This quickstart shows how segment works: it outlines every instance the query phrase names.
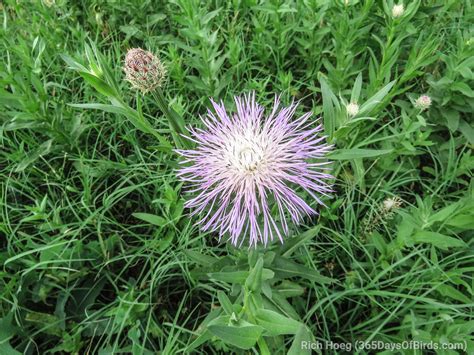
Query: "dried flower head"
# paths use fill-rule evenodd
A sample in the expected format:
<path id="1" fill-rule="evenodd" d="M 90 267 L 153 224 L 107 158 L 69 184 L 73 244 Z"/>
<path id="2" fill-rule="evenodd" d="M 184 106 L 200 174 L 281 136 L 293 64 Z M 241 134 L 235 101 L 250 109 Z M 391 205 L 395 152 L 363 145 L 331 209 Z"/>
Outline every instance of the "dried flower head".
<path id="1" fill-rule="evenodd" d="M 131 83 L 133 87 L 138 89 L 145 93 L 153 90 L 162 85 L 166 75 L 166 70 L 159 58 L 151 53 L 140 48 L 131 48 L 126 55 L 124 65 L 124 70 L 126 74 L 126 79 Z"/>
<path id="2" fill-rule="evenodd" d="M 392 212 L 400 207 L 402 203 L 402 200 L 397 196 L 393 196 L 395 197 L 391 197 L 384 200 L 382 204 L 383 207 L 382 208 L 383 212 L 387 213 Z"/>
<path id="3" fill-rule="evenodd" d="M 428 109 L 431 105 L 432 100 L 431 99 L 428 95 L 421 95 L 415 102 L 415 107 L 422 110 Z"/>
<path id="4" fill-rule="evenodd" d="M 352 102 L 348 104 L 347 103 L 346 108 L 347 114 L 351 117 L 353 117 L 357 115 L 359 111 L 359 105 L 356 103 Z"/>
<path id="5" fill-rule="evenodd" d="M 394 18 L 398 18 L 404 15 L 405 9 L 403 4 L 397 4 L 399 5 L 394 5 L 392 9 L 392 17 Z"/>
<path id="6" fill-rule="evenodd" d="M 379 228 L 381 224 L 385 223 L 387 221 L 392 219 L 395 215 L 396 210 L 402 206 L 402 199 L 397 196 L 393 196 L 385 199 L 378 207 L 375 213 L 370 213 L 363 219 L 361 224 L 362 230 L 361 229 L 363 239 L 364 239 L 375 230 Z"/>
<path id="7" fill-rule="evenodd" d="M 233 245 L 240 247 L 247 238 L 250 246 L 255 246 L 259 241 L 265 245 L 276 236 L 283 243 L 283 235 L 289 235 L 288 215 L 295 224 L 300 223 L 305 215 L 312 215 L 317 213 L 299 194 L 300 190 L 306 191 L 317 203 L 322 204 L 321 197 L 326 196 L 331 190 L 327 182 L 331 177 L 326 171 L 328 162 L 320 161 L 332 148 L 326 144 L 324 136 L 319 136 L 322 126 L 310 127 L 311 112 L 293 120 L 297 106 L 294 102 L 288 107 L 280 108 L 278 96 L 275 99 L 274 106 L 269 115 L 264 115 L 264 108 L 256 103 L 255 94 L 250 95 L 235 98 L 237 112 L 233 114 L 227 113 L 223 103 L 219 104 L 211 100 L 215 113 L 209 110 L 206 117 L 202 119 L 206 129 L 189 129 L 197 146 L 194 150 L 177 150 L 185 158 L 178 174 L 185 182 L 191 183 L 194 196 L 186 202 L 185 207 L 193 209 L 191 215 L 202 214 L 202 219 L 198 222 L 203 231 L 217 231 L 221 239 L 227 232 Z"/>

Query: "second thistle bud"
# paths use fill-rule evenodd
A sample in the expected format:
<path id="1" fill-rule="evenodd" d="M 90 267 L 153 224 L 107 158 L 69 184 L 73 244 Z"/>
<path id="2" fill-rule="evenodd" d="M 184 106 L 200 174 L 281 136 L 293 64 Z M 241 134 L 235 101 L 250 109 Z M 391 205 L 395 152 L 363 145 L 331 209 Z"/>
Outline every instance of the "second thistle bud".
<path id="1" fill-rule="evenodd" d="M 140 48 L 132 48 L 127 53 L 125 58 L 124 69 L 126 76 L 126 80 L 130 82 L 134 88 L 139 89 L 144 94 L 153 90 L 162 85 L 166 75 L 166 71 L 164 66 L 159 58 L 151 53 Z"/>
<path id="2" fill-rule="evenodd" d="M 405 12 L 404 5 L 402 4 L 397 4 L 399 5 L 394 5 L 392 9 L 392 17 L 394 18 L 398 18 L 402 16 L 403 16 L 404 12 Z"/>
<path id="3" fill-rule="evenodd" d="M 421 95 L 415 102 L 415 107 L 422 110 L 428 109 L 431 105 L 431 98 L 427 95 Z"/>
<path id="4" fill-rule="evenodd" d="M 347 114 L 351 117 L 353 117 L 357 115 L 359 111 L 359 105 L 356 103 L 352 102 L 348 104 L 347 103 L 346 108 Z"/>

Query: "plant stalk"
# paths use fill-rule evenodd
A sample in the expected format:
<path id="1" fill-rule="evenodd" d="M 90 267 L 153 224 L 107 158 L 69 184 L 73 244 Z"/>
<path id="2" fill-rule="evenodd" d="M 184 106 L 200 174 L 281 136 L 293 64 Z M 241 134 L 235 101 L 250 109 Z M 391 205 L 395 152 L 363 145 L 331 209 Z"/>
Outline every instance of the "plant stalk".
<path id="1" fill-rule="evenodd" d="M 160 88 L 153 91 L 153 95 L 159 107 L 163 114 L 167 117 L 172 134 L 174 140 L 177 147 L 186 149 L 191 148 L 191 141 L 184 138 L 186 131 L 182 117 L 167 104 L 165 99 L 163 93 Z"/>

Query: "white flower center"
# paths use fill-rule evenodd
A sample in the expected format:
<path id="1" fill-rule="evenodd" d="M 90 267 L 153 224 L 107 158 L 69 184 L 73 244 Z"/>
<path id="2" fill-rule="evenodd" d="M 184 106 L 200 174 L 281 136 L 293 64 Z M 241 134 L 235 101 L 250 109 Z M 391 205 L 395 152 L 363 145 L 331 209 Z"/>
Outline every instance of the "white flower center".
<path id="1" fill-rule="evenodd" d="M 250 146 L 244 146 L 237 152 L 237 156 L 239 168 L 248 172 L 252 172 L 256 171 L 262 159 L 261 155 Z"/>
<path id="2" fill-rule="evenodd" d="M 228 143 L 225 148 L 225 159 L 227 164 L 235 169 L 239 172 L 245 174 L 255 174 L 262 170 L 265 165 L 265 153 L 263 149 L 263 144 L 259 135 L 251 134 L 247 134 L 243 135 L 237 135 L 230 138 Z"/>

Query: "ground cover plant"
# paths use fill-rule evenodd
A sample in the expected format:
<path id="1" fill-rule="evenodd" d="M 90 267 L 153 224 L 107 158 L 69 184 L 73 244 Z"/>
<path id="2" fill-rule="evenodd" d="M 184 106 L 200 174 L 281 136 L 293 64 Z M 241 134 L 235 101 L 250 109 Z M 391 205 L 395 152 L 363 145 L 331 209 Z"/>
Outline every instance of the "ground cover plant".
<path id="1" fill-rule="evenodd" d="M 2 3 L 0 114 L 0 354 L 180 354 L 269 354 L 354 353 L 356 344 L 360 353 L 453 354 L 474 352 L 474 191 L 473 187 L 474 13 L 471 1 L 311 0 L 292 1 L 218 0 L 203 2 L 191 0 L 153 1 L 46 0 L 33 2 L 7 0 Z M 306 114 L 312 139 L 331 146 L 321 157 L 328 167 L 326 179 L 332 190 L 306 191 L 304 175 L 291 186 L 316 214 L 279 210 L 278 198 L 269 199 L 267 221 L 277 221 L 285 231 L 281 243 L 276 231 L 259 236 L 257 222 L 252 223 L 253 239 L 237 227 L 221 235 L 218 229 L 205 228 L 200 216 L 189 215 L 197 208 L 186 181 L 182 180 L 183 156 L 178 150 L 195 149 L 195 143 L 181 136 L 185 126 L 197 130 L 207 128 L 201 118 L 214 109 L 210 97 L 233 113 L 239 108 L 233 97 L 252 94 L 269 117 L 277 94 L 283 108 L 298 103 L 290 123 Z M 153 85 L 141 91 L 124 59 L 130 48 L 143 48 L 161 60 Z M 243 155 L 242 165 L 255 169 L 253 155 Z M 234 227 L 249 220 L 233 219 Z M 240 245 L 241 240 L 258 242 Z"/>

